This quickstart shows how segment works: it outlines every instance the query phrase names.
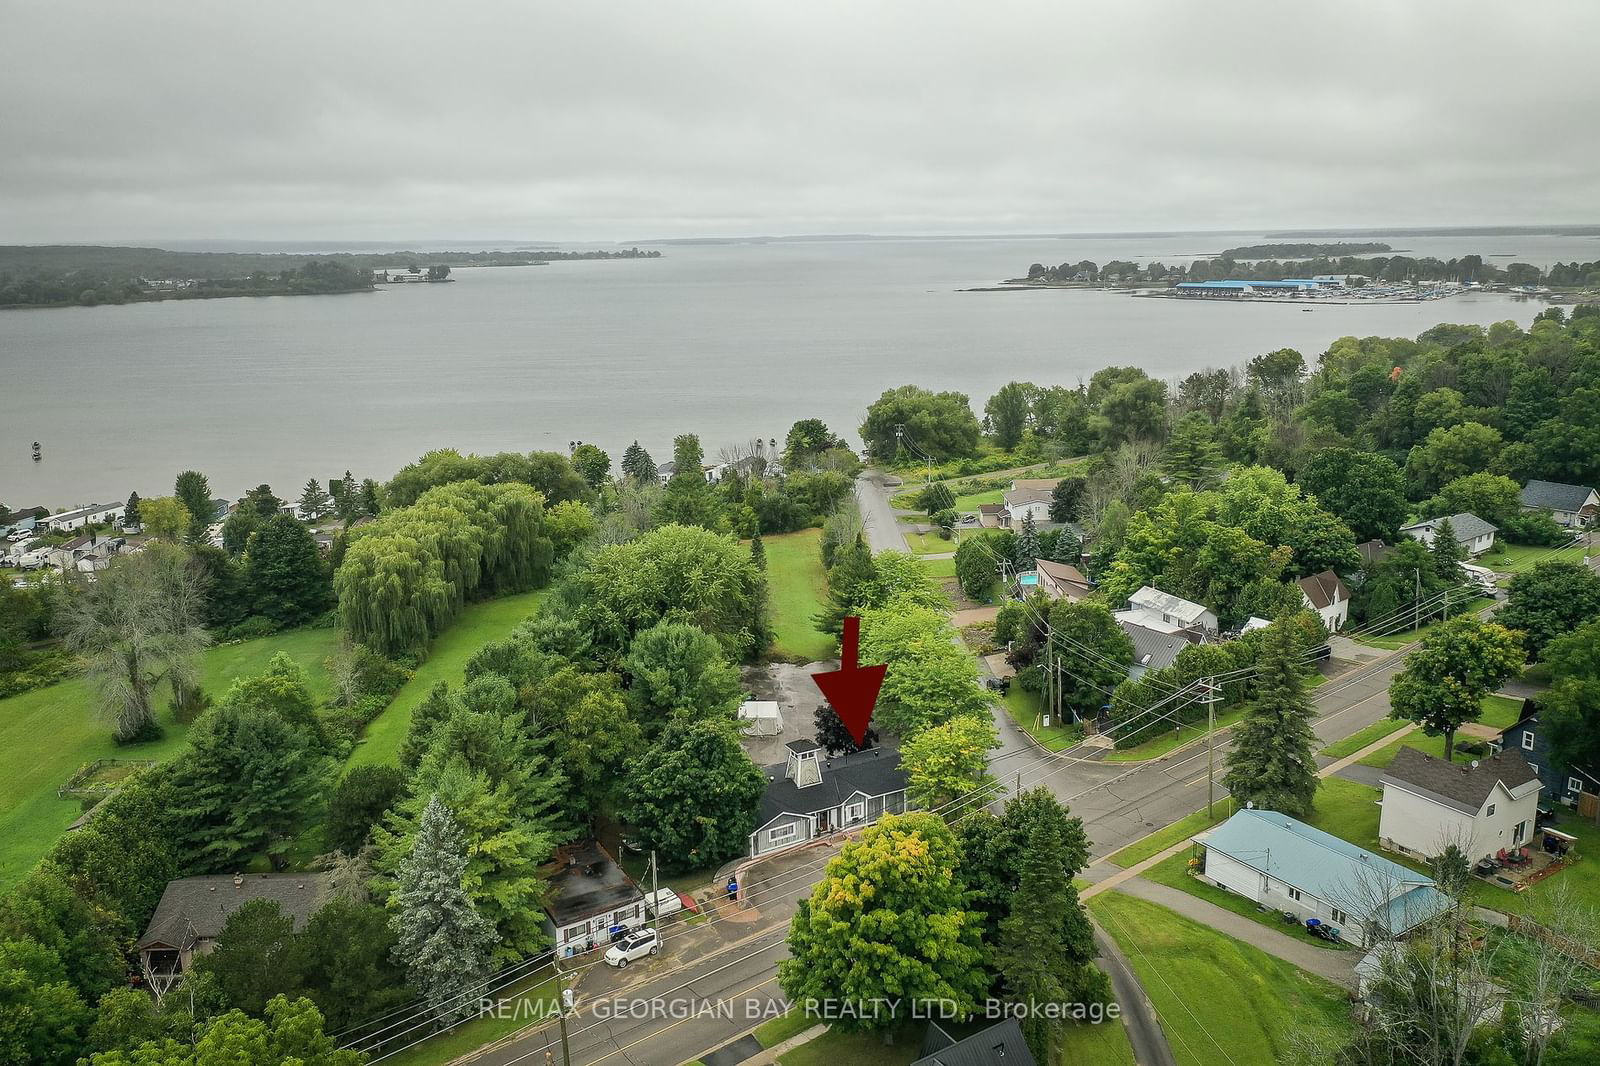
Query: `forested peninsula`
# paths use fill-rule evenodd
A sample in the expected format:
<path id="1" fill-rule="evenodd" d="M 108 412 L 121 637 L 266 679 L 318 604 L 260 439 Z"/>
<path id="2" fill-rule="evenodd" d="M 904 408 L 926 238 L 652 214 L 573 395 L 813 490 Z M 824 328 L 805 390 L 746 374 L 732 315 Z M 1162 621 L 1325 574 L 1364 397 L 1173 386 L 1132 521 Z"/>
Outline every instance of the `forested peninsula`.
<path id="1" fill-rule="evenodd" d="M 99 305 L 159 300 L 278 295 L 305 295 L 370 291 L 385 279 L 374 276 L 385 271 L 408 280 L 447 281 L 452 266 L 525 266 L 572 260 L 659 258 L 661 251 L 640 249 L 565 251 L 532 247 L 514 250 L 351 253 L 316 254 L 176 251 L 158 248 L 110 246 L 18 246 L 0 246 L 0 309 Z"/>

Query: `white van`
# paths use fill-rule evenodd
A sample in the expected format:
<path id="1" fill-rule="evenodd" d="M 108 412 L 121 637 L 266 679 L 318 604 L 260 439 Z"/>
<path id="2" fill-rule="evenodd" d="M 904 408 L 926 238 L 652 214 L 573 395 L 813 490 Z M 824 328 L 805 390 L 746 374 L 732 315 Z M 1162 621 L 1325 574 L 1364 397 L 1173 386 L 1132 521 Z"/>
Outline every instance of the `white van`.
<path id="1" fill-rule="evenodd" d="M 1480 591 L 1493 596 L 1498 589 L 1495 572 L 1479 565 L 1462 563 L 1461 568 L 1465 575 L 1467 581 L 1476 585 Z"/>
<path id="2" fill-rule="evenodd" d="M 669 888 L 663 888 L 652 894 L 647 894 L 645 898 L 646 914 L 658 916 L 664 916 L 672 914 L 683 909 L 683 904 L 681 898 L 677 892 Z"/>

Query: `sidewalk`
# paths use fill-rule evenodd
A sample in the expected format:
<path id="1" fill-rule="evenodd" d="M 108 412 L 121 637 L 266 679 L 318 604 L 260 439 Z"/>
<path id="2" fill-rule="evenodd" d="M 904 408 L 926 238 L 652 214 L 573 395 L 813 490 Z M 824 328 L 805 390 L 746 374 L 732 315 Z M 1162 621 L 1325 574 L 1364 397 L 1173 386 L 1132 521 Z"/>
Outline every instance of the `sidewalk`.
<path id="1" fill-rule="evenodd" d="M 1353 968 L 1362 956 L 1359 950 L 1338 951 L 1303 943 L 1243 916 L 1215 905 L 1181 890 L 1135 877 L 1122 888 L 1125 893 L 1158 904 L 1312 973 L 1351 989 L 1357 987 Z"/>

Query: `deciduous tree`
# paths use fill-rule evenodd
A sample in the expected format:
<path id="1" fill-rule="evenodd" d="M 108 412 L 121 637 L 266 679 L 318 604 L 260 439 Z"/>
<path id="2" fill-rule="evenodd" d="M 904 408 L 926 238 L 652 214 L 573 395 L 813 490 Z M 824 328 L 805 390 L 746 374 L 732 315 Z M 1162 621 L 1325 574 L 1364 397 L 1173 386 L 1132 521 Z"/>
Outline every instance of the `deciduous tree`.
<path id="1" fill-rule="evenodd" d="M 1521 632 L 1528 658 L 1537 658 L 1551 641 L 1577 630 L 1600 615 L 1600 579 L 1590 567 L 1574 561 L 1548 561 L 1514 576 L 1509 586 L 1506 604 L 1496 618 L 1504 626 Z"/>
<path id="2" fill-rule="evenodd" d="M 961 800 L 958 810 L 981 806 L 999 793 L 988 788 L 999 783 L 988 768 L 988 752 L 999 745 L 998 733 L 992 719 L 986 716 L 962 715 L 942 724 L 925 729 L 906 741 L 901 750 L 901 764 L 907 775 L 908 796 L 919 806 L 936 808 Z M 973 796 L 980 790 L 985 790 L 981 796 Z"/>
<path id="3" fill-rule="evenodd" d="M 673 873 L 713 866 L 744 853 L 756 824 L 758 804 L 768 782 L 738 743 L 731 724 L 678 719 L 667 724 L 656 743 L 628 765 L 624 790 L 624 817 L 648 846 L 657 851 L 663 869 Z"/>
<path id="4" fill-rule="evenodd" d="M 1465 616 L 1442 624 L 1424 639 L 1419 649 L 1407 658 L 1405 668 L 1393 678 L 1389 691 L 1392 717 L 1417 721 L 1426 735 L 1445 737 L 1445 759 L 1452 758 L 1455 731 L 1464 723 L 1478 720 L 1482 712 L 1481 701 L 1508 677 L 1521 670 L 1525 654 L 1519 634 L 1500 625 Z"/>
<path id="5" fill-rule="evenodd" d="M 324 613 L 334 602 L 329 576 L 322 556 L 308 529 L 289 515 L 280 513 L 267 521 L 250 540 L 244 559 L 244 577 L 251 601 L 252 613 L 271 619 L 282 626 L 300 625 Z"/>

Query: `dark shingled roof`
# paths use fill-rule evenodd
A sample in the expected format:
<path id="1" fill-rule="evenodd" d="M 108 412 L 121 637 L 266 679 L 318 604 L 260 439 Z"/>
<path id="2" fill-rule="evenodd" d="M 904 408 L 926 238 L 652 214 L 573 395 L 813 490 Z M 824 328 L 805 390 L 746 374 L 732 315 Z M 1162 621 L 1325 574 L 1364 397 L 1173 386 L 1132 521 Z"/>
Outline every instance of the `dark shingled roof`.
<path id="1" fill-rule="evenodd" d="M 1557 511 L 1578 512 L 1594 490 L 1589 487 L 1537 480 L 1531 480 L 1522 488 L 1520 500 L 1523 507 L 1547 509 Z"/>
<path id="2" fill-rule="evenodd" d="M 1029 1066 L 1036 1066 L 1017 1019 L 1007 1019 L 957 1042 L 936 1023 L 930 1023 L 922 1046 L 923 1057 L 915 1061 L 912 1066 Z"/>
<path id="3" fill-rule="evenodd" d="M 1479 537 L 1497 532 L 1499 528 L 1470 512 L 1465 512 L 1454 515 L 1431 518 L 1402 527 L 1402 532 L 1420 531 L 1424 530 L 1433 531 L 1448 517 L 1451 524 L 1453 534 L 1457 542 L 1466 544 Z"/>
<path id="4" fill-rule="evenodd" d="M 591 839 L 563 846 L 555 850 L 554 871 L 545 875 L 552 889 L 545 908 L 557 928 L 643 900 L 643 894 L 635 883 L 598 842 Z"/>
<path id="5" fill-rule="evenodd" d="M 792 752 L 799 754 L 819 750 L 821 746 L 813 740 L 805 739 L 791 741 L 786 743 L 786 748 Z"/>
<path id="6" fill-rule="evenodd" d="M 1298 583 L 1313 607 L 1320 610 L 1349 599 L 1349 592 L 1337 575 L 1331 569 L 1299 579 Z"/>
<path id="7" fill-rule="evenodd" d="M 302 931 L 308 918 L 331 894 L 329 876 L 324 873 L 245 874 L 237 885 L 234 875 L 211 875 L 186 878 L 168 883 L 147 929 L 136 945 L 139 950 L 151 947 L 185 948 L 200 940 L 216 939 L 227 919 L 245 903 L 257 899 L 268 899 L 277 902 L 283 914 L 293 919 L 295 932 Z"/>
<path id="8" fill-rule="evenodd" d="M 820 783 L 801 788 L 785 776 L 786 765 L 780 764 L 763 768 L 770 781 L 761 802 L 760 825 L 782 814 L 811 814 L 836 807 L 855 792 L 878 796 L 906 789 L 906 776 L 900 768 L 898 753 L 882 746 L 822 761 Z"/>
<path id="9" fill-rule="evenodd" d="M 1537 774 L 1519 751 L 1506 751 L 1471 765 L 1449 763 L 1411 747 L 1402 747 L 1379 783 L 1391 783 L 1420 792 L 1463 811 L 1476 813 L 1492 793 L 1497 782 L 1512 790 L 1538 780 Z"/>
<path id="10" fill-rule="evenodd" d="M 1357 551 L 1361 556 L 1365 565 L 1369 567 L 1385 558 L 1393 549 L 1381 539 L 1374 539 L 1357 545 Z"/>

